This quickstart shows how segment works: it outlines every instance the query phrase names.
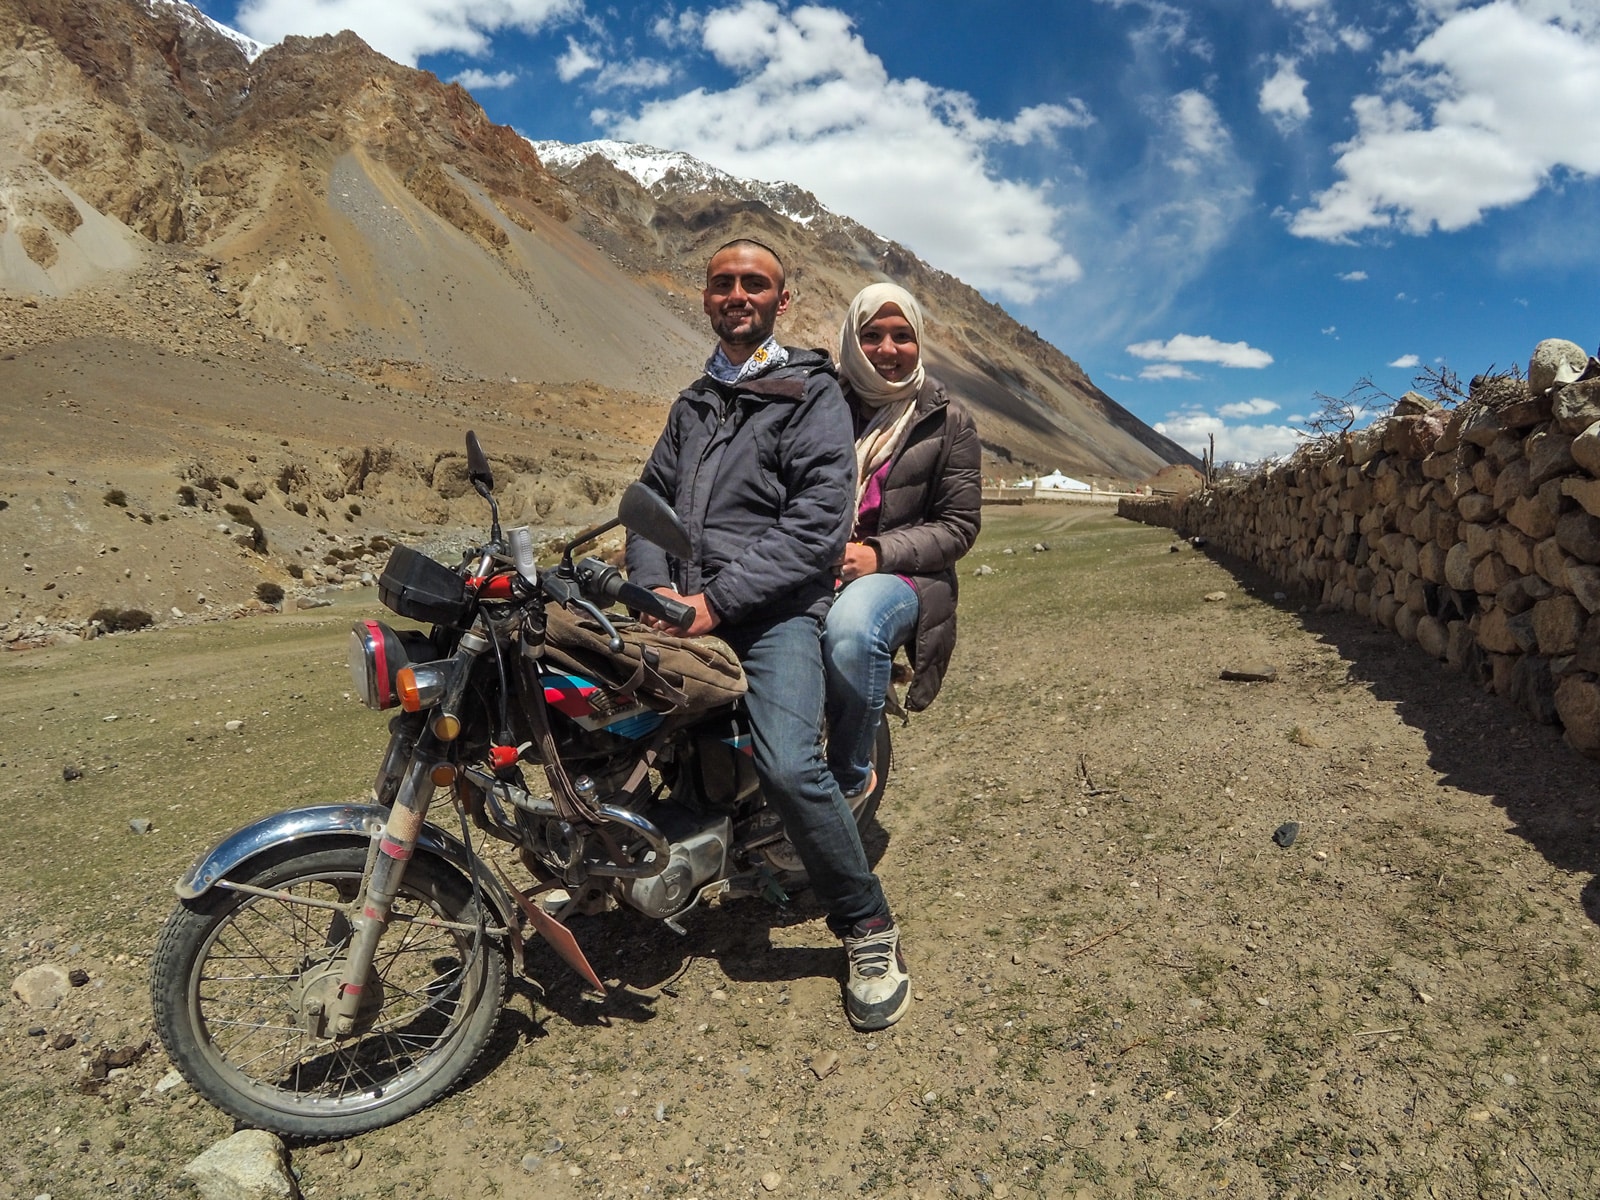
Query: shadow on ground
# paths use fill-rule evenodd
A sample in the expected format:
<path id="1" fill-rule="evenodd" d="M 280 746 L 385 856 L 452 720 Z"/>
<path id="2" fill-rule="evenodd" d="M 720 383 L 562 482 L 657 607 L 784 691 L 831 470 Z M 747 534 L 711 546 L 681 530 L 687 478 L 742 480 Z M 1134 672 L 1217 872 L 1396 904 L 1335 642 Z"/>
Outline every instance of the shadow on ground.
<path id="1" fill-rule="evenodd" d="M 1284 586 L 1253 565 L 1209 548 L 1204 551 L 1254 596 L 1293 614 L 1306 630 L 1335 649 L 1348 665 L 1350 682 L 1367 687 L 1373 696 L 1394 706 L 1397 716 L 1424 736 L 1435 783 L 1482 796 L 1506 811 L 1516 834 L 1529 842 L 1553 867 L 1590 876 L 1582 895 L 1588 918 L 1600 925 L 1600 764 L 1581 755 L 1563 742 L 1559 727 L 1541 725 L 1506 700 L 1473 684 L 1469 679 L 1383 627 L 1353 613 L 1320 611 L 1304 596 L 1285 595 Z"/>

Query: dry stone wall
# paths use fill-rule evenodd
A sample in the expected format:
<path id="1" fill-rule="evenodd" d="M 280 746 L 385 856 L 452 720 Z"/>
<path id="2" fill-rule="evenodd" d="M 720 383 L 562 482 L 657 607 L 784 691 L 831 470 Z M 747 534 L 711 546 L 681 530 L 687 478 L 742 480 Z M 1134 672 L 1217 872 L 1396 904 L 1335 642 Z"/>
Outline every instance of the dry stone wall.
<path id="1" fill-rule="evenodd" d="M 1474 380 L 1468 400 L 1452 411 L 1409 392 L 1392 416 L 1331 443 L 1307 445 L 1286 461 L 1189 497 L 1123 501 L 1120 514 L 1204 538 L 1221 550 L 1254 563 L 1287 586 L 1311 593 L 1321 604 L 1367 616 L 1461 671 L 1468 680 L 1502 695 L 1540 722 L 1561 725 L 1570 746 L 1600 759 L 1600 364 L 1571 342 L 1541 342 L 1530 363 L 1528 381 L 1505 376 Z"/>

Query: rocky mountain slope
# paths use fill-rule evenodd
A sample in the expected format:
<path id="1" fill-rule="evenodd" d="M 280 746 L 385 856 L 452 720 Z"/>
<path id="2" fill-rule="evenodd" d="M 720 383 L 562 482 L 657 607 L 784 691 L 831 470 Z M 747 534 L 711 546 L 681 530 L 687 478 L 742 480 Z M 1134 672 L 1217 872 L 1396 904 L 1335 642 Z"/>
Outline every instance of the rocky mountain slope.
<path id="1" fill-rule="evenodd" d="M 928 352 L 935 371 L 975 412 L 997 474 L 1018 474 L 1022 468 L 1057 467 L 1089 478 L 1139 480 L 1168 463 L 1194 463 L 1193 456 L 1134 417 L 1092 383 L 1077 363 L 958 279 L 923 262 L 905 248 L 822 206 L 814 195 L 790 183 L 741 180 L 682 153 L 646 146 L 604 141 L 574 145 L 542 140 L 533 144 L 545 166 L 569 183 L 580 198 L 580 220 L 620 256 L 635 262 L 651 262 L 691 284 L 704 262 L 707 230 L 754 226 L 789 259 L 796 301 L 788 322 L 791 339 L 825 347 L 836 343 L 839 317 L 864 281 L 887 277 L 911 289 L 923 302 L 931 324 Z"/>
<path id="2" fill-rule="evenodd" d="M 969 289 L 860 227 L 823 212 L 802 192 L 763 195 L 738 181 L 677 177 L 646 187 L 589 153 L 553 172 L 520 134 L 490 122 L 464 89 L 382 58 L 351 34 L 256 47 L 173 0 L 0 0 L 0 435 L 13 450 L 0 464 L 0 636 L 107 608 L 166 615 L 250 600 L 259 584 L 298 587 L 348 578 L 382 557 L 374 537 L 426 538 L 477 520 L 479 502 L 459 486 L 461 434 L 475 426 L 502 469 L 508 518 L 569 526 L 599 514 L 645 453 L 669 396 L 703 361 L 708 341 L 696 294 L 707 249 L 742 231 L 773 241 L 797 264 L 789 340 L 827 345 L 845 301 L 865 278 L 886 274 L 919 291 L 932 313 L 935 370 L 972 405 L 997 470 L 1055 466 L 1092 478 L 1138 480 L 1185 455 L 1099 393 L 1072 361 Z"/>

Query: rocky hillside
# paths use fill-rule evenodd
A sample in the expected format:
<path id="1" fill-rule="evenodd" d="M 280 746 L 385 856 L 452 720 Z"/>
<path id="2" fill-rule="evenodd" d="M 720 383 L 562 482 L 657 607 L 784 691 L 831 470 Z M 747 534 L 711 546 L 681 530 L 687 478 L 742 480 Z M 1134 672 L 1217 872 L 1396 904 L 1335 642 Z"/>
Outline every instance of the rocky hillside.
<path id="1" fill-rule="evenodd" d="M 1095 386 L 1077 363 L 960 280 L 925 263 L 902 246 L 823 207 L 814 195 L 794 185 L 735 178 L 683 153 L 609 141 L 569 145 L 549 141 L 533 143 L 545 165 L 570 184 L 579 198 L 580 224 L 621 259 L 642 265 L 652 263 L 692 287 L 713 232 L 753 227 L 789 260 L 796 299 L 789 320 L 789 337 L 820 347 L 835 344 L 840 316 L 863 281 L 887 277 L 907 287 L 923 301 L 931 324 L 928 352 L 935 372 L 974 410 L 996 474 L 1017 475 L 1028 469 L 1056 467 L 1092 479 L 1142 480 L 1167 463 L 1194 463 L 1191 454 L 1144 424 Z"/>
<path id="2" fill-rule="evenodd" d="M 169 613 L 249 600 L 261 584 L 295 588 L 347 577 L 381 555 L 372 538 L 431 536 L 476 520 L 477 499 L 461 495 L 455 461 L 465 428 L 477 427 L 508 482 L 507 517 L 567 526 L 599 514 L 645 453 L 667 398 L 699 366 L 708 344 L 697 295 L 706 250 L 740 231 L 772 240 L 797 264 L 790 340 L 827 344 L 846 298 L 873 274 L 900 279 L 929 302 L 936 371 L 972 405 L 996 469 L 1056 466 L 1090 478 L 1136 480 L 1186 456 L 1097 391 L 1073 362 L 969 289 L 859 226 L 819 212 L 805 225 L 784 214 L 815 199 L 758 193 L 739 181 L 678 178 L 648 187 L 589 153 L 551 173 L 525 138 L 491 122 L 463 89 L 380 57 L 353 35 L 288 41 L 263 50 L 172 0 L 0 0 L 0 394 L 0 435 L 13 450 L 0 465 L 0 570 L 9 635 L 28 622 L 79 619 L 100 608 Z"/>

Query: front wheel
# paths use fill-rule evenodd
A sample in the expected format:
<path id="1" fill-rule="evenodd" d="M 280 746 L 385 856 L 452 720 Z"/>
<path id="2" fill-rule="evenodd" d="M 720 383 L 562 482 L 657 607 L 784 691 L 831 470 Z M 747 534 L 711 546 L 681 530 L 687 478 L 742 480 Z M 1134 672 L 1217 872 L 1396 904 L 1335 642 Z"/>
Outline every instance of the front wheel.
<path id="1" fill-rule="evenodd" d="M 293 1137 L 342 1137 L 390 1124 L 431 1104 L 468 1070 L 489 1039 L 505 996 L 508 975 L 502 946 L 474 930 L 422 924 L 429 919 L 476 927 L 480 914 L 468 883 L 453 868 L 420 854 L 410 862 L 373 964 L 355 1034 L 335 1039 L 315 1035 L 315 1010 L 331 1001 L 352 929 L 344 910 L 359 892 L 367 847 L 352 844 L 311 850 L 291 846 L 250 867 L 238 882 L 274 892 L 270 898 L 219 887 L 178 906 L 161 930 L 152 963 L 152 999 L 158 1032 L 171 1059 L 197 1092 L 244 1124 Z"/>

